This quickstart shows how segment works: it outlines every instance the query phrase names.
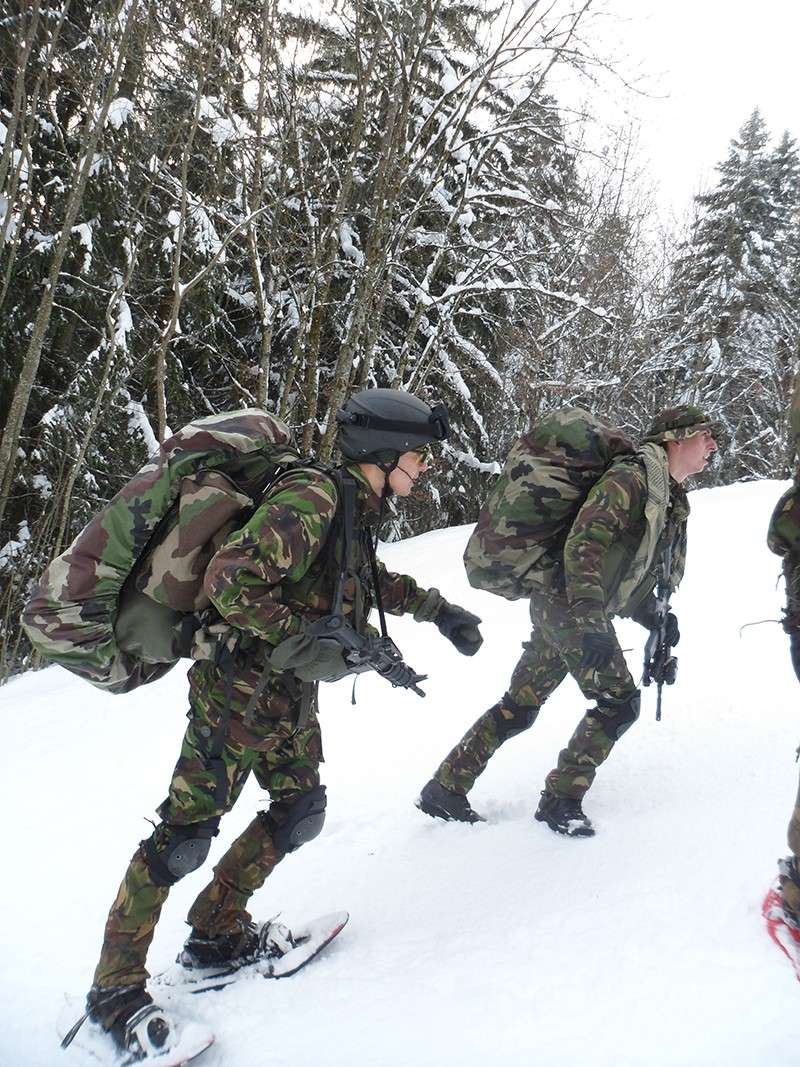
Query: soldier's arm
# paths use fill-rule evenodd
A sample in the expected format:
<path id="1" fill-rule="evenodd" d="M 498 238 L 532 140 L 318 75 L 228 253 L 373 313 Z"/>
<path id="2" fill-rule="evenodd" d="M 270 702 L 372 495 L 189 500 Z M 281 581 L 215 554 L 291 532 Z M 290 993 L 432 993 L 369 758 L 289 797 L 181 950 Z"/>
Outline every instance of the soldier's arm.
<path id="1" fill-rule="evenodd" d="M 606 623 L 605 604 L 605 592 L 603 584 L 604 560 L 606 552 L 628 529 L 642 518 L 647 498 L 646 474 L 640 465 L 627 463 L 612 466 L 592 488 L 574 521 L 565 544 L 564 557 L 567 598 L 582 621 L 590 625 L 595 624 L 602 628 Z"/>
<path id="2" fill-rule="evenodd" d="M 324 545 L 336 510 L 336 490 L 333 481 L 313 471 L 300 470 L 284 478 L 243 528 L 233 534 L 212 559 L 207 569 L 204 584 L 208 596 L 224 618 L 233 625 L 273 645 L 302 631 L 302 618 L 279 601 L 281 581 L 297 582 L 304 575 Z"/>
<path id="3" fill-rule="evenodd" d="M 386 612 L 395 615 L 412 613 L 416 621 L 428 621 L 432 620 L 442 602 L 442 597 L 437 588 L 424 589 L 410 576 L 388 571 L 383 563 L 378 562 L 378 577 L 382 602 Z"/>

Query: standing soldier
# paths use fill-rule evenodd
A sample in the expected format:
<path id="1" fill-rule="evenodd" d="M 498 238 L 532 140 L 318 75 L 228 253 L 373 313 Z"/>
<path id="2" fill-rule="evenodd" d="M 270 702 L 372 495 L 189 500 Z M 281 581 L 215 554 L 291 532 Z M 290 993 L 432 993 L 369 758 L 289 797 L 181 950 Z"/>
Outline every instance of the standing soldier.
<path id="1" fill-rule="evenodd" d="M 546 588 L 535 587 L 529 604 L 533 630 L 502 699 L 482 715 L 440 765 L 433 778 L 425 785 L 416 804 L 426 814 L 448 820 L 480 822 L 466 795 L 502 743 L 532 726 L 542 705 L 569 672 L 586 698 L 597 704 L 587 712 L 547 778 L 535 816 L 556 832 L 570 836 L 592 836 L 595 830 L 582 809 L 582 799 L 594 780 L 597 767 L 607 759 L 615 743 L 639 716 L 640 694 L 629 672 L 611 621 L 612 615 L 627 615 L 652 630 L 656 614 L 655 585 L 663 558 L 672 556 L 670 585 L 674 590 L 683 575 L 689 503 L 682 482 L 703 470 L 716 448 L 711 421 L 694 405 L 665 410 L 654 421 L 640 450 L 617 457 L 591 488 L 573 522 Z M 676 618 L 671 612 L 666 623 L 667 645 L 674 646 L 680 638 Z M 515 471 L 516 487 L 524 484 L 526 476 Z M 515 517 L 525 511 L 521 500 L 516 499 Z M 547 489 L 550 498 L 559 490 Z"/>
<path id="2" fill-rule="evenodd" d="M 398 390 L 378 389 L 357 394 L 338 412 L 338 444 L 347 464 L 333 473 L 301 466 L 275 482 L 250 520 L 213 556 L 205 575 L 205 590 L 237 640 L 227 661 L 196 662 L 190 669 L 190 721 L 166 799 L 158 809 L 160 822 L 134 853 L 108 918 L 100 958 L 87 1000 L 88 1013 L 132 1060 L 159 1056 L 173 1044 L 174 1021 L 154 1004 L 145 987 L 147 950 L 171 886 L 204 863 L 223 814 L 233 807 L 251 771 L 271 799 L 219 861 L 213 877 L 189 910 L 190 935 L 179 960 L 186 967 L 234 965 L 257 958 L 260 932 L 246 909 L 249 899 L 285 855 L 321 833 L 327 800 L 318 770 L 322 757 L 316 693 L 318 680 L 334 680 L 351 672 L 341 643 L 314 622 L 345 617 L 349 634 L 385 647 L 370 637 L 366 619 L 373 605 L 392 614 L 412 613 L 416 621 L 431 621 L 463 654 L 474 655 L 481 643 L 477 617 L 445 601 L 437 589 L 421 589 L 411 577 L 390 573 L 373 558 L 379 520 L 387 496 L 408 497 L 427 468 L 428 447 L 448 434 L 447 412 Z M 422 679 L 400 661 L 377 667 L 394 684 L 412 686 Z"/>
<path id="3" fill-rule="evenodd" d="M 768 544 L 772 551 L 782 556 L 787 598 L 783 626 L 789 636 L 791 660 L 795 673 L 800 681 L 800 466 L 798 466 L 792 487 L 781 497 L 772 516 L 768 533 Z M 771 931 L 792 960 L 800 978 L 800 849 L 800 787 L 788 829 L 789 856 L 779 862 L 778 885 L 769 893 L 765 902 L 764 913 Z M 793 394 L 790 418 L 796 459 L 800 459 L 800 379 Z M 777 935 L 777 925 L 782 925 L 788 935 L 783 944 Z"/>

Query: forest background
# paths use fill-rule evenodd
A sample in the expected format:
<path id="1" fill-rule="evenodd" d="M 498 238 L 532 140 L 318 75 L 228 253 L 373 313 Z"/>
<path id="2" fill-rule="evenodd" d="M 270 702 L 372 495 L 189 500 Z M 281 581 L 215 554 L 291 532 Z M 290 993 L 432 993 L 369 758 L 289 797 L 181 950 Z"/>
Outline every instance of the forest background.
<path id="1" fill-rule="evenodd" d="M 623 129 L 597 149 L 592 114 L 561 105 L 550 87 L 567 67 L 590 85 L 607 63 L 591 46 L 591 0 L 316 0 L 97 0 L 0 0 L 0 680 L 32 663 L 17 617 L 34 579 L 172 431 L 195 417 L 246 406 L 262 406 L 290 423 L 304 452 L 332 457 L 335 411 L 351 390 L 371 385 L 401 387 L 449 406 L 453 430 L 418 500 L 393 523 L 392 536 L 472 521 L 511 442 L 546 407 L 581 403 L 638 436 L 657 409 L 671 402 L 698 402 L 723 424 L 723 449 L 704 484 L 789 475 L 792 461 L 785 420 L 800 341 L 800 157 L 788 132 L 775 138 L 755 109 L 678 233 L 658 229 L 650 191 L 638 170 L 632 130 Z"/>

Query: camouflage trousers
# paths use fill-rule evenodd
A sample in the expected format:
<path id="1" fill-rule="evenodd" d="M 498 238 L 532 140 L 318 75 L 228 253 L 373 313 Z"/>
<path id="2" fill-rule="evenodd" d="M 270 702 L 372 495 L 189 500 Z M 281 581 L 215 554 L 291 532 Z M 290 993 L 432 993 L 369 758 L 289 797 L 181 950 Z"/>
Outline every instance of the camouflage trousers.
<path id="1" fill-rule="evenodd" d="M 794 809 L 789 825 L 787 839 L 794 860 L 794 866 L 796 871 L 800 872 L 800 783 Z M 781 877 L 781 893 L 786 905 L 796 914 L 800 917 L 800 886 L 789 878 Z"/>
<path id="2" fill-rule="evenodd" d="M 540 708 L 569 672 L 576 681 L 585 697 L 597 703 L 584 716 L 567 745 L 560 753 L 557 765 L 547 776 L 545 786 L 548 791 L 560 796 L 581 799 L 593 782 L 597 767 L 606 760 L 616 741 L 638 716 L 638 691 L 628 670 L 618 641 L 611 661 L 603 670 L 581 669 L 583 631 L 576 621 L 564 595 L 533 593 L 530 609 L 533 631 L 514 670 L 507 692 L 501 700 L 478 719 L 440 765 L 434 776 L 444 787 L 463 794 L 467 793 L 502 743 L 533 725 Z"/>
<path id="3" fill-rule="evenodd" d="M 237 668 L 231 677 L 212 663 L 197 663 L 190 670 L 190 717 L 167 797 L 157 810 L 161 821 L 133 855 L 108 917 L 102 949 L 94 980 L 101 987 L 141 984 L 149 977 L 144 963 L 169 888 L 153 871 L 172 844 L 188 836 L 207 841 L 216 834 L 220 817 L 233 807 L 251 771 L 270 799 L 269 809 L 258 814 L 215 866 L 213 879 L 201 892 L 189 911 L 188 924 L 212 937 L 240 931 L 250 918 L 245 905 L 284 855 L 273 843 L 273 830 L 285 823 L 293 803 L 320 784 L 318 767 L 323 758 L 315 695 L 305 724 L 298 724 L 301 703 L 291 680 L 272 675 L 253 712 L 245 721 L 245 711 L 261 670 Z M 210 745 L 230 692 L 231 718 L 218 760 L 209 756 Z"/>

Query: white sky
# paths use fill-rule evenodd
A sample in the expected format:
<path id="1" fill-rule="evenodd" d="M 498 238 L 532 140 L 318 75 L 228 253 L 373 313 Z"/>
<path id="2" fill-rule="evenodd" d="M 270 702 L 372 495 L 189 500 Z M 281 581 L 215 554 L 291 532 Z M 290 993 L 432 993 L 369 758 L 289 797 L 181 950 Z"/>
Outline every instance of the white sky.
<path id="1" fill-rule="evenodd" d="M 588 103 L 610 122 L 624 123 L 627 117 L 640 119 L 643 161 L 658 184 L 661 214 L 684 215 L 692 195 L 715 180 L 714 165 L 726 156 L 729 143 L 757 105 L 776 141 L 786 128 L 800 141 L 800 64 L 797 51 L 800 40 L 800 5 L 794 0 L 732 0 L 604 0 L 600 12 L 586 26 L 585 34 L 605 55 L 612 54 L 612 67 L 625 69 L 629 78 L 639 76 L 651 95 L 648 99 L 626 90 L 620 81 L 605 77 L 601 92 L 590 96 Z"/>

